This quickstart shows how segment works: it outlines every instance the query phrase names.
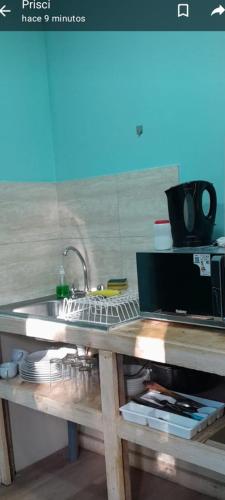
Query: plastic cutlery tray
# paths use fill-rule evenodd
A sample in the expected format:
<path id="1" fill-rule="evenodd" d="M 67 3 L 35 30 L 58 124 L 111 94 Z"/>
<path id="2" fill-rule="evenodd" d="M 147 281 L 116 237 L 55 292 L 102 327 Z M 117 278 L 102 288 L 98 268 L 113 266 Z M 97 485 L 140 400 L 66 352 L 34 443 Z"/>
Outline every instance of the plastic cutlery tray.
<path id="1" fill-rule="evenodd" d="M 142 405 L 131 401 L 120 408 L 124 420 L 142 425 L 147 425 L 152 428 L 162 431 L 187 439 L 191 439 L 198 433 L 214 422 L 219 418 L 223 416 L 225 404 L 215 401 L 192 396 L 190 398 L 203 405 L 198 411 L 198 414 L 203 416 L 201 421 L 196 420 L 176 414 Z M 181 395 L 188 397 L 187 395 L 183 394 Z"/>

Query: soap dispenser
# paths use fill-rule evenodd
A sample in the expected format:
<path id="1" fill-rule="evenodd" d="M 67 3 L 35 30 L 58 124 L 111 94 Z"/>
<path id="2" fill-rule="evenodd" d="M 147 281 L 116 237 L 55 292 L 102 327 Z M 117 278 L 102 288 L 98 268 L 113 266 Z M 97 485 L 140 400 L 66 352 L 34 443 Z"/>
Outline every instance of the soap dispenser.
<path id="1" fill-rule="evenodd" d="M 65 271 L 63 265 L 61 265 L 59 269 L 59 283 L 56 288 L 56 293 L 57 299 L 62 299 L 71 297 L 70 296 L 70 290 L 69 285 L 65 283 Z"/>

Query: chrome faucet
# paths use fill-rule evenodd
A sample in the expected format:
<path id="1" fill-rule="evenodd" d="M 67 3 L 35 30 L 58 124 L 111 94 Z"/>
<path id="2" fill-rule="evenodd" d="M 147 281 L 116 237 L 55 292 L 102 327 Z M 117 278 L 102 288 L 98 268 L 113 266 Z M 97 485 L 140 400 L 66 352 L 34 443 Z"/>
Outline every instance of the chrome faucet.
<path id="1" fill-rule="evenodd" d="M 83 270 L 84 282 L 84 291 L 76 290 L 73 285 L 71 290 L 72 292 L 72 297 L 84 295 L 88 292 L 89 288 L 88 279 L 87 266 L 85 261 L 78 249 L 73 246 L 67 246 L 63 252 L 64 257 L 65 255 L 66 257 L 69 251 L 73 251 L 79 258 L 82 265 Z"/>

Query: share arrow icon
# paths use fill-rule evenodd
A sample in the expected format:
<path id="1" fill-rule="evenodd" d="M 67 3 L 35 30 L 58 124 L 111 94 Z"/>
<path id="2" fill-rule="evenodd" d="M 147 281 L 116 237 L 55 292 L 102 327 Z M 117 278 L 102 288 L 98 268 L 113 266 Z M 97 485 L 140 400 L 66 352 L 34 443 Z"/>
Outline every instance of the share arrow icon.
<path id="1" fill-rule="evenodd" d="M 214 9 L 211 13 L 211 17 L 212 16 L 216 14 L 222 15 L 225 11 L 225 8 L 221 5 L 218 6 L 218 7 Z"/>
<path id="2" fill-rule="evenodd" d="M 3 5 L 0 9 L 0 14 L 4 17 L 6 17 L 6 14 L 11 12 L 11 10 L 6 9 L 6 5 Z"/>

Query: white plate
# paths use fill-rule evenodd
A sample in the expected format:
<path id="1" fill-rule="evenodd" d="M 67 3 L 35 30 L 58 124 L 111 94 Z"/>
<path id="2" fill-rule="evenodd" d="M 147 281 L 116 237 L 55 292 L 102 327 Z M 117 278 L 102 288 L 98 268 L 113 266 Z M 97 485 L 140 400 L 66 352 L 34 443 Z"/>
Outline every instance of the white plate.
<path id="1" fill-rule="evenodd" d="M 50 379 L 48 380 L 55 379 L 62 379 L 62 377 L 58 375 L 53 375 L 52 377 L 45 375 L 47 376 L 33 376 L 28 374 L 24 372 L 21 372 L 20 375 L 27 378 L 36 379 Z"/>
<path id="2" fill-rule="evenodd" d="M 51 372 L 53 373 L 48 372 L 42 373 L 38 373 L 30 372 L 26 370 L 20 370 L 20 373 L 22 373 L 26 376 L 29 376 L 33 378 L 35 377 L 39 378 L 46 377 L 50 378 L 51 377 L 62 377 L 60 373 L 56 372 Z"/>
<path id="3" fill-rule="evenodd" d="M 35 384 L 47 384 L 54 383 L 62 381 L 57 379 L 55 380 L 34 380 L 25 378 L 21 376 L 21 378 L 23 381 Z"/>
<path id="4" fill-rule="evenodd" d="M 53 358 L 57 358 L 61 359 L 67 355 L 68 354 L 76 354 L 76 349 L 70 348 L 64 348 L 63 346 L 63 348 L 38 351 L 28 354 L 25 359 L 26 361 L 27 362 L 32 364 L 47 363 Z"/>
<path id="5" fill-rule="evenodd" d="M 54 366 L 49 366 L 45 368 L 36 367 L 34 368 L 29 367 L 26 363 L 22 363 L 20 366 L 20 369 L 25 371 L 29 373 L 38 374 L 43 374 L 48 373 L 46 374 L 55 373 L 61 373 L 61 370 L 58 369 Z"/>
<path id="6" fill-rule="evenodd" d="M 25 359 L 26 359 L 27 362 L 31 362 L 33 364 L 39 363 L 44 361 L 45 362 L 49 362 L 50 359 L 54 357 L 60 357 L 60 354 L 58 349 L 48 349 L 50 350 L 45 350 L 33 352 L 27 355 Z"/>
<path id="7" fill-rule="evenodd" d="M 53 372 L 47 371 L 49 372 L 32 372 L 28 370 L 24 369 L 26 368 L 21 367 L 20 370 L 20 372 L 33 377 L 44 377 L 49 376 L 47 377 L 54 376 L 62 376 L 62 374 L 57 371 Z"/>
<path id="8" fill-rule="evenodd" d="M 21 366 L 19 371 L 22 371 L 35 376 L 51 375 L 53 374 L 60 375 L 61 377 L 62 373 L 56 370 L 38 371 L 34 371 L 30 370 L 23 366 Z"/>
<path id="9" fill-rule="evenodd" d="M 28 378 L 31 379 L 44 379 L 48 380 L 55 379 L 60 379 L 61 381 L 62 377 L 61 376 L 55 375 L 51 377 L 49 376 L 35 376 L 29 375 L 23 372 L 21 372 L 20 375 L 28 379 Z"/>
<path id="10" fill-rule="evenodd" d="M 50 366 L 50 360 L 43 362 L 34 363 L 29 361 L 30 360 L 24 359 L 24 362 L 31 367 L 39 367 L 39 366 L 41 367 Z M 61 362 L 61 358 L 59 358 L 59 362 Z"/>
<path id="11" fill-rule="evenodd" d="M 32 367 L 24 363 L 22 363 L 21 366 L 21 368 L 23 368 L 29 371 L 37 373 L 42 372 L 47 372 L 54 371 L 61 372 L 61 370 L 60 368 L 53 365 L 50 367 L 50 365 L 45 366 L 41 367 L 38 366 Z"/>
<path id="12" fill-rule="evenodd" d="M 41 380 L 37 379 L 38 380 L 34 379 L 28 379 L 24 377 L 21 377 L 21 379 L 27 382 L 35 383 L 39 384 L 43 383 L 50 384 L 56 382 L 62 382 L 61 380 L 55 379 L 54 379 L 50 381 L 51 380 L 39 379 Z"/>
<path id="13" fill-rule="evenodd" d="M 50 366 L 44 367 L 36 367 L 32 368 L 25 364 L 23 364 L 19 367 L 31 373 L 39 374 L 39 373 L 43 374 L 44 373 L 52 373 L 54 372 L 61 373 L 61 369 L 59 369 L 55 367 L 51 366 L 51 369 Z"/>

